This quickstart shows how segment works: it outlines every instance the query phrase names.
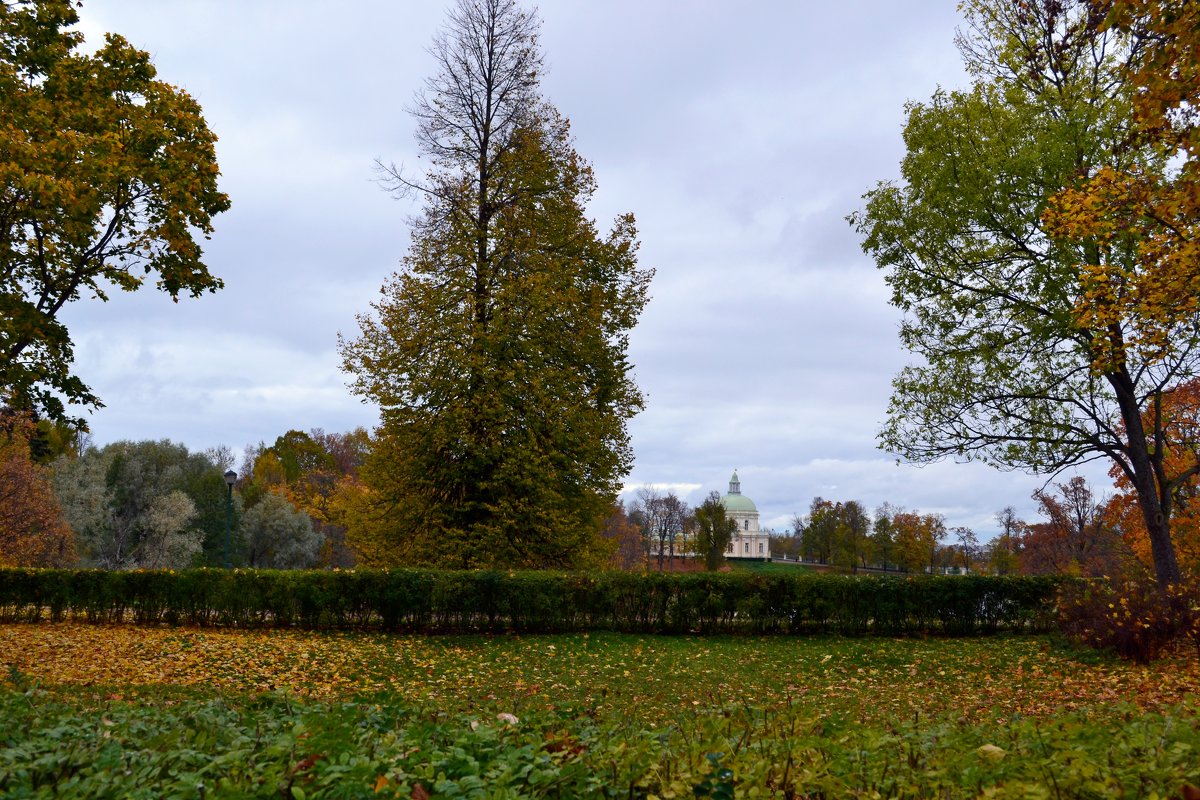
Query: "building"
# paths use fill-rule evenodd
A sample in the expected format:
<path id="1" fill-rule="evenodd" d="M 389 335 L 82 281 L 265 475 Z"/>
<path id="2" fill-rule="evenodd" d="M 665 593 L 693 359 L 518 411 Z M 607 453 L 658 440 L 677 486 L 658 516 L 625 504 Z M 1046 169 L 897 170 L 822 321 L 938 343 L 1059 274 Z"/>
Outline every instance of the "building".
<path id="1" fill-rule="evenodd" d="M 726 511 L 727 518 L 733 520 L 738 525 L 726 553 L 726 558 L 737 558 L 766 560 L 770 558 L 770 548 L 769 533 L 759 529 L 759 513 L 753 501 L 741 493 L 740 481 L 735 469 L 729 484 L 729 492 L 721 498 Z"/>

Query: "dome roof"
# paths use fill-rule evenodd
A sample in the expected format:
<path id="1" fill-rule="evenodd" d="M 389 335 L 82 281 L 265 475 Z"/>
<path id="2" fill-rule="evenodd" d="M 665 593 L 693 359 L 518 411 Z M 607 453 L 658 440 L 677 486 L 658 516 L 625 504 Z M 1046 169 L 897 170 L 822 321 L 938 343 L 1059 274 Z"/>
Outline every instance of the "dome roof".
<path id="1" fill-rule="evenodd" d="M 757 509 L 754 503 L 747 497 L 741 494 L 740 489 L 740 483 L 735 469 L 731 478 L 729 486 L 729 492 L 721 498 L 723 504 L 727 512 L 757 513 Z"/>
<path id="2" fill-rule="evenodd" d="M 755 504 L 747 497 L 738 493 L 727 493 L 722 498 L 722 502 L 728 512 L 758 512 Z"/>

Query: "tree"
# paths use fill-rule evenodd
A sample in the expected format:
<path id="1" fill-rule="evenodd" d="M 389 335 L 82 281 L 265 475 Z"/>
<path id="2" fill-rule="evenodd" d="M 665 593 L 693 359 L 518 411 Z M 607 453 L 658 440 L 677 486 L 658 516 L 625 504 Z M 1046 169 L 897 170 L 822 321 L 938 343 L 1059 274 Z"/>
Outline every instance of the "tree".
<path id="1" fill-rule="evenodd" d="M 1013 574 L 1019 571 L 1021 543 L 1027 525 L 1019 519 L 1014 508 L 1008 505 L 995 515 L 1001 532 L 992 540 L 987 549 L 988 569 L 993 574 Z"/>
<path id="2" fill-rule="evenodd" d="M 833 554 L 833 563 L 856 572 L 861 567 L 866 567 L 871 554 L 871 543 L 870 536 L 872 521 L 861 503 L 856 500 L 836 504 L 835 510 L 839 522 L 835 530 L 836 539 Z"/>
<path id="3" fill-rule="evenodd" d="M 691 514 L 687 504 L 672 491 L 662 494 L 650 486 L 638 490 L 634 516 L 641 524 L 648 557 L 656 559 L 659 571 L 663 571 L 668 564 L 673 565 L 676 554 L 686 552 L 685 539 L 691 520 Z"/>
<path id="4" fill-rule="evenodd" d="M 135 547 L 130 550 L 139 568 L 152 569 L 182 568 L 192 566 L 202 551 L 203 532 L 190 526 L 196 518 L 196 506 L 183 491 L 173 490 L 152 498 L 140 515 L 138 538 Z M 120 519 L 117 524 L 129 522 L 125 519 Z M 129 532 L 131 524 L 121 532 Z"/>
<path id="5" fill-rule="evenodd" d="M 182 292 L 194 296 L 223 286 L 202 262 L 195 234 L 210 234 L 212 216 L 228 208 L 228 198 L 218 191 L 214 141 L 196 102 L 182 90 L 157 79 L 149 56 L 113 33 L 91 56 L 77 51 L 84 37 L 70 28 L 79 20 L 74 4 L 66 0 L 22 0 L 0 4 L 0 164 L 0 399 L 16 407 L 43 411 L 56 420 L 66 417 L 65 401 L 96 407 L 102 403 L 72 370 L 73 344 L 59 313 L 66 304 L 86 296 L 104 300 L 113 288 L 133 292 L 154 274 L 157 287 L 176 300 Z"/>
<path id="6" fill-rule="evenodd" d="M 0 566 L 39 567 L 65 567 L 76 562 L 76 552 L 70 529 L 65 521 L 50 484 L 46 468 L 34 462 L 29 442 L 37 435 L 36 427 L 27 414 L 0 414 Z"/>
<path id="7" fill-rule="evenodd" d="M 268 491 L 257 504 L 246 511 L 242 518 L 241 529 L 248 550 L 247 565 L 254 568 L 293 569 L 310 567 L 315 564 L 323 539 L 319 532 L 315 531 L 308 515 L 298 509 L 283 495 Z"/>
<path id="8" fill-rule="evenodd" d="M 1179 570 L 1170 534 L 1170 496 L 1158 478 L 1154 431 L 1142 430 L 1143 412 L 1159 393 L 1200 370 L 1200 316 L 1176 319 L 1168 351 L 1152 352 L 1134 346 L 1114 354 L 1109 343 L 1136 338 L 1137 319 L 1109 319 L 1103 328 L 1092 326 L 1077 310 L 1092 297 L 1083 264 L 1105 263 L 1116 269 L 1134 269 L 1141 243 L 1135 232 L 1108 240 L 1072 237 L 1048 226 L 1042 217 L 1053 195 L 1104 163 L 1158 175 L 1166 168 L 1160 150 L 1126 146 L 1134 117 L 1123 65 L 1138 60 L 1138 44 L 1116 31 L 1099 31 L 1102 13 L 1085 0 L 987 3 L 973 0 L 964 4 L 970 29 L 958 42 L 974 82 L 969 92 L 937 92 L 929 103 L 909 105 L 902 185 L 883 183 L 867 194 L 866 210 L 851 216 L 867 251 L 888 274 L 893 304 L 905 312 L 900 339 L 922 361 L 897 375 L 881 445 L 919 463 L 951 457 L 1048 474 L 1094 459 L 1111 459 L 1136 488 L 1151 540 L 1159 583 L 1177 581 Z"/>
<path id="9" fill-rule="evenodd" d="M 937 566 L 940 545 L 947 535 L 944 519 L 940 515 L 932 514 L 922 515 L 916 512 L 897 511 L 892 515 L 889 525 L 892 541 L 893 558 L 900 568 L 908 572 L 931 571 Z"/>
<path id="10" fill-rule="evenodd" d="M 590 167 L 573 149 L 567 121 L 539 95 L 538 20 L 511 0 L 459 0 L 431 49 L 440 69 L 414 101 L 418 144 L 433 166 L 419 182 L 393 166 L 382 168 L 389 187 L 425 200 L 402 269 L 385 286 L 373 314 L 359 316 L 360 336 L 339 342 L 354 392 L 382 407 L 377 443 L 362 472 L 375 508 L 373 518 L 393 544 L 396 561 L 452 566 L 566 567 L 600 563 L 607 557 L 600 532 L 632 459 L 626 423 L 643 405 L 627 359 L 628 336 L 646 301 L 651 272 L 637 269 L 634 217 L 620 216 L 609 234 L 601 236 L 584 212 L 596 184 Z"/>
<path id="11" fill-rule="evenodd" d="M 360 428 L 345 434 L 331 434 L 317 428 L 308 433 L 292 429 L 276 439 L 270 447 L 261 444 L 247 450 L 240 488 L 246 509 L 251 509 L 272 491 L 281 494 L 310 518 L 312 525 L 322 539 L 318 564 L 328 567 L 350 567 L 357 561 L 353 546 L 347 537 L 352 507 L 363 499 L 358 472 L 372 444 L 365 429 Z"/>
<path id="12" fill-rule="evenodd" d="M 808 518 L 794 517 L 792 523 L 794 534 L 799 540 L 799 548 L 805 559 L 854 571 L 867 566 L 873 552 L 872 520 L 859 501 L 833 502 L 816 496 L 811 503 Z"/>
<path id="13" fill-rule="evenodd" d="M 737 529 L 737 522 L 728 517 L 719 492 L 713 491 L 694 512 L 695 540 L 695 547 L 697 554 L 704 558 L 706 569 L 713 571 L 719 569 L 725 560 L 725 554 Z"/>
<path id="14" fill-rule="evenodd" d="M 800 561 L 804 555 L 802 538 L 804 527 L 804 518 L 797 514 L 793 514 L 790 524 L 791 528 L 787 533 L 770 536 L 770 551 L 773 557 L 782 559 Z"/>
<path id="15" fill-rule="evenodd" d="M 871 536 L 871 547 L 877 563 L 886 570 L 896 563 L 894 548 L 894 533 L 892 525 L 892 519 L 896 511 L 890 504 L 886 502 L 875 510 L 874 521 Z"/>
<path id="16" fill-rule="evenodd" d="M 632 570 L 644 568 L 646 561 L 643 545 L 643 539 L 640 527 L 627 515 L 623 501 L 618 500 L 612 507 L 612 511 L 606 522 L 603 535 L 606 540 L 611 543 L 612 552 L 608 562 L 611 567 L 623 570 Z"/>
<path id="17" fill-rule="evenodd" d="M 971 528 L 963 526 L 956 526 L 949 531 L 954 535 L 957 546 L 952 555 L 953 566 L 957 566 L 967 571 L 971 571 L 979 552 L 979 544 L 977 536 Z"/>
<path id="18" fill-rule="evenodd" d="M 218 563 L 224 544 L 226 487 L 220 471 L 204 454 L 189 453 L 185 446 L 165 441 L 117 442 L 85 451 L 78 459 L 63 458 L 54 464 L 51 481 L 83 562 L 88 566 L 116 569 L 143 568 L 185 568 L 201 563 Z"/>
<path id="19" fill-rule="evenodd" d="M 1190 0 L 1092 0 L 1099 15 L 1108 12 L 1102 25 L 1129 34 L 1142 45 L 1141 57 L 1127 66 L 1129 79 L 1136 89 L 1133 96 L 1136 128 L 1130 135 L 1130 145 L 1154 147 L 1174 160 L 1174 168 L 1165 172 L 1147 170 L 1115 160 L 1104 162 L 1081 185 L 1065 187 L 1053 200 L 1045 213 L 1048 226 L 1063 236 L 1093 239 L 1107 246 L 1133 234 L 1138 242 L 1136 258 L 1127 264 L 1095 259 L 1081 262 L 1084 294 L 1076 309 L 1083 323 L 1099 330 L 1120 329 L 1124 335 L 1107 337 L 1096 358 L 1100 367 L 1127 357 L 1128 350 L 1170 358 L 1177 347 L 1176 336 L 1200 310 L 1200 67 L 1200 7 Z"/>
<path id="20" fill-rule="evenodd" d="M 1160 458 L 1160 482 L 1170 490 L 1172 537 L 1182 569 L 1193 574 L 1200 568 L 1200 379 L 1193 379 L 1175 386 L 1171 391 L 1162 393 L 1144 414 L 1143 427 L 1157 432 L 1158 438 L 1153 445 Z M 1125 543 L 1147 569 L 1153 569 L 1153 555 L 1137 495 L 1126 475 L 1115 469 L 1109 473 L 1114 478 L 1117 492 L 1105 506 L 1105 522 L 1120 532 Z"/>
<path id="21" fill-rule="evenodd" d="M 1119 536 L 1106 519 L 1104 500 L 1097 499 L 1084 478 L 1077 476 L 1067 482 L 1055 485 L 1056 492 L 1051 494 L 1039 489 L 1033 495 L 1046 522 L 1029 525 L 1023 537 L 1020 561 L 1024 574 L 1069 574 L 1093 577 L 1118 574 L 1128 559 L 1128 552 Z"/>
<path id="22" fill-rule="evenodd" d="M 823 564 L 829 563 L 832 556 L 838 523 L 836 511 L 834 504 L 818 496 L 811 501 L 809 513 L 800 532 L 801 545 L 805 560 L 813 561 Z"/>

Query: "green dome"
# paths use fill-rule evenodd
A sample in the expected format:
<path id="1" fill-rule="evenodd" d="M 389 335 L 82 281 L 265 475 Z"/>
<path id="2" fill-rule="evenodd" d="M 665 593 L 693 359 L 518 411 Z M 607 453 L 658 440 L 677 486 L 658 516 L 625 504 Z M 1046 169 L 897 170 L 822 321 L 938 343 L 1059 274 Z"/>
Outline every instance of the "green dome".
<path id="1" fill-rule="evenodd" d="M 740 489 L 740 482 L 735 469 L 731 478 L 729 486 L 729 492 L 722 497 L 722 502 L 727 512 L 757 513 L 756 507 L 750 499 L 741 494 Z"/>
<path id="2" fill-rule="evenodd" d="M 755 504 L 747 497 L 738 493 L 729 493 L 722 496 L 722 502 L 728 512 L 758 512 Z"/>

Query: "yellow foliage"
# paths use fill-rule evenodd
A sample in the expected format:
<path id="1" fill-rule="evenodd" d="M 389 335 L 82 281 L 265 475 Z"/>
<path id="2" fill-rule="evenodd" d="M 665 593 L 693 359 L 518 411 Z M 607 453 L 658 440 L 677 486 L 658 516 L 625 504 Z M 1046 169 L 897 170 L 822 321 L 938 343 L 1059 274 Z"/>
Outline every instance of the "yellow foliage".
<path id="1" fill-rule="evenodd" d="M 1099 263 L 1080 264 L 1080 295 L 1075 309 L 1080 326 L 1094 334 L 1093 368 L 1100 374 L 1130 360 L 1131 353 L 1151 362 L 1169 357 L 1179 328 L 1200 311 L 1200 130 L 1200 71 L 1196 64 L 1200 49 L 1200 5 L 1190 0 L 1113 0 L 1109 23 L 1123 30 L 1143 34 L 1146 48 L 1131 77 L 1136 88 L 1135 107 L 1141 142 L 1182 160 L 1177 172 L 1157 176 L 1135 169 L 1122 170 L 1106 165 L 1077 188 L 1067 188 L 1050 200 L 1043 217 L 1049 231 L 1056 237 L 1093 242 Z M 1108 257 L 1118 246 L 1136 244 L 1137 265 L 1129 270 Z"/>

